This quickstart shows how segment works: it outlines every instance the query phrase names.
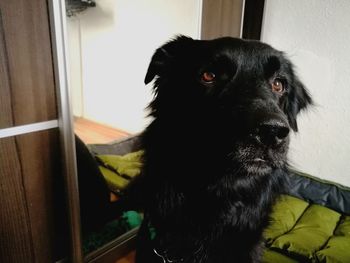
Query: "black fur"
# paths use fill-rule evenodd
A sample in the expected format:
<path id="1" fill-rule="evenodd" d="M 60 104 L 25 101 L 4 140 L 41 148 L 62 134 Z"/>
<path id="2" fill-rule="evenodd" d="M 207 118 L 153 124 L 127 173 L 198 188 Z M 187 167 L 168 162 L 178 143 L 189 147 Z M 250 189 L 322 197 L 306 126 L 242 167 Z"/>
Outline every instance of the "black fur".
<path id="1" fill-rule="evenodd" d="M 75 139 L 76 156 L 78 177 L 79 195 L 82 231 L 83 236 L 92 231 L 97 231 L 107 223 L 121 215 L 125 206 L 120 202 L 110 202 L 110 191 L 98 167 L 98 164 L 85 144 L 76 134 Z"/>
<path id="2" fill-rule="evenodd" d="M 133 186 L 131 191 L 138 194 L 145 212 L 146 219 L 140 231 L 136 262 L 163 262 L 161 258 L 166 256 L 176 262 L 222 263 L 227 262 L 259 262 L 261 253 L 261 235 L 268 222 L 268 217 L 273 199 L 283 190 L 283 176 L 287 168 L 286 156 L 289 140 L 289 128 L 297 131 L 296 115 L 311 103 L 311 99 L 304 87 L 295 75 L 291 63 L 282 53 L 263 43 L 230 38 L 224 38 L 208 41 L 193 40 L 182 35 L 160 47 L 155 53 L 150 64 L 145 80 L 146 84 L 154 79 L 154 100 L 149 104 L 150 115 L 153 119 L 142 135 L 142 140 L 145 151 L 143 174 Z M 272 91 L 272 81 L 277 78 L 284 85 L 285 93 Z M 207 81 L 202 78 L 204 72 L 211 72 L 215 74 L 215 81 Z M 156 237 L 151 240 L 148 230 L 149 226 L 155 229 Z"/>

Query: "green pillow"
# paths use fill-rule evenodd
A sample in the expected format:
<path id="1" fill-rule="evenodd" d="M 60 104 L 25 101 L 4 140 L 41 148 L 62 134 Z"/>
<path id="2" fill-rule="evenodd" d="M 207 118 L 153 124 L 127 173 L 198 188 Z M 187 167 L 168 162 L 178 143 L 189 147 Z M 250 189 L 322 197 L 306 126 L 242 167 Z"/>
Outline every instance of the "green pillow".
<path id="1" fill-rule="evenodd" d="M 292 254 L 298 254 L 310 259 L 311 259 L 314 253 L 322 248 L 326 243 L 328 239 L 332 236 L 334 229 L 335 229 L 340 218 L 340 214 L 337 212 L 322 206 L 314 204 L 309 207 L 306 210 L 294 227 L 291 231 L 277 238 L 270 247 L 279 250 Z"/>
<path id="2" fill-rule="evenodd" d="M 108 186 L 108 187 L 112 192 L 119 193 L 123 191 L 129 183 L 129 180 L 126 179 L 122 177 L 116 173 L 111 170 L 100 165 L 99 168 Z"/>
<path id="3" fill-rule="evenodd" d="M 334 234 L 329 240 L 325 247 L 321 250 L 316 253 L 316 257 L 318 262 L 337 263 L 350 262 L 350 216 L 345 216 L 340 222 L 338 226 L 334 232 Z"/>
<path id="4" fill-rule="evenodd" d="M 142 163 L 141 159 L 143 154 L 144 153 L 141 149 L 140 151 L 129 153 L 125 155 L 96 155 L 96 157 L 100 164 L 101 164 L 105 167 L 110 169 L 114 171 L 120 175 L 128 179 L 130 179 L 140 174 Z"/>
<path id="5" fill-rule="evenodd" d="M 308 206 L 308 203 L 298 198 L 287 195 L 282 195 L 276 202 L 273 208 L 272 212 L 270 216 L 270 222 L 269 226 L 265 229 L 264 233 L 264 237 L 266 241 L 267 245 L 271 245 L 274 239 L 290 231 L 300 217 Z"/>
<path id="6" fill-rule="evenodd" d="M 298 263 L 298 261 L 290 258 L 284 255 L 272 250 L 268 249 L 267 248 L 264 252 L 262 259 L 262 263 Z"/>

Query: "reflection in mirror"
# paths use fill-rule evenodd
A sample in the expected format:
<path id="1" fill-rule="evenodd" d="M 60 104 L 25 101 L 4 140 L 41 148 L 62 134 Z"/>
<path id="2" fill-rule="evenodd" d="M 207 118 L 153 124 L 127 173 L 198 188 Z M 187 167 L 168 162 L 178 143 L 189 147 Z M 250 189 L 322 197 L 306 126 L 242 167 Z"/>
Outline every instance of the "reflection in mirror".
<path id="1" fill-rule="evenodd" d="M 137 228 L 142 220 L 142 214 L 137 211 L 125 211 L 120 204 L 126 186 L 140 172 L 140 148 L 137 134 L 141 132 L 148 123 L 145 109 L 152 96 L 150 88 L 145 87 L 143 80 L 150 59 L 156 47 L 178 34 L 183 34 L 199 39 L 200 6 L 201 0 L 189 1 L 185 0 L 169 2 L 158 0 L 141 0 L 137 1 L 121 0 L 116 1 L 106 0 L 89 1 L 81 0 L 66 0 L 67 22 L 71 94 L 76 138 L 76 146 L 82 231 L 83 235 L 83 250 L 85 257 L 98 249 L 114 242 Z"/>

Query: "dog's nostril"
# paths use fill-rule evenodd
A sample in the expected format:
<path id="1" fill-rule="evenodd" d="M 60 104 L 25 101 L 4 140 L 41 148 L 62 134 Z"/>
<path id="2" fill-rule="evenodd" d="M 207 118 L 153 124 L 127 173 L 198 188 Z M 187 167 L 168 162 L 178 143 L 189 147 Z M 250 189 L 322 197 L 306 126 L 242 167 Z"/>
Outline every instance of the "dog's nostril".
<path id="1" fill-rule="evenodd" d="M 256 139 L 260 142 L 267 145 L 276 145 L 280 144 L 286 139 L 288 135 L 290 130 L 288 126 L 281 122 L 277 122 L 275 121 L 271 122 L 261 123 L 257 129 Z"/>
<path id="2" fill-rule="evenodd" d="M 277 130 L 276 135 L 279 139 L 283 139 L 287 137 L 289 133 L 289 128 L 287 127 L 279 127 Z"/>

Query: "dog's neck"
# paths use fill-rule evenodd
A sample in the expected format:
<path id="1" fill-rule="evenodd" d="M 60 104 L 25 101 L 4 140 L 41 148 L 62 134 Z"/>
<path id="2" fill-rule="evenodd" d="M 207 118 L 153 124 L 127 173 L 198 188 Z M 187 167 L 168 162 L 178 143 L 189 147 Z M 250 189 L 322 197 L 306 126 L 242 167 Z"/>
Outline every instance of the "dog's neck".
<path id="1" fill-rule="evenodd" d="M 154 222 L 156 226 L 164 227 L 168 230 L 180 224 L 184 231 L 189 231 L 195 226 L 199 232 L 204 231 L 210 232 L 212 227 L 216 229 L 221 229 L 232 226 L 238 223 L 243 224 L 249 228 L 249 222 L 244 221 L 240 222 L 242 214 L 242 208 L 246 209 L 257 209 L 255 204 L 260 203 L 259 209 L 262 211 L 251 211 L 258 217 L 267 215 L 272 201 L 283 188 L 281 178 L 283 170 L 275 170 L 270 174 L 262 176 L 246 175 L 240 174 L 238 178 L 234 178 L 234 175 L 229 174 L 223 175 L 221 179 L 216 183 L 201 189 L 195 185 L 195 181 L 181 181 L 186 179 L 186 173 L 178 180 L 169 182 L 168 179 L 164 181 L 160 179 L 157 183 L 156 190 L 151 201 L 158 204 L 154 211 L 150 211 L 160 222 Z M 266 189 L 272 190 L 272 195 L 265 195 Z M 256 189 L 253 194 L 249 189 Z"/>
<path id="2" fill-rule="evenodd" d="M 173 262 L 208 262 L 205 260 L 201 261 L 204 256 L 228 253 L 220 250 L 229 242 L 234 247 L 238 236 L 242 235 L 239 229 L 253 233 L 256 237 L 257 242 L 260 238 L 261 234 L 266 225 L 258 222 L 265 222 L 269 212 L 274 196 L 264 194 L 266 188 L 275 188 L 276 194 L 279 186 L 278 177 L 282 171 L 274 171 L 274 174 L 268 175 L 271 179 L 259 180 L 256 178 L 252 184 L 260 184 L 259 191 L 252 193 L 239 188 L 240 183 L 238 181 L 234 191 L 225 187 L 230 188 L 229 183 L 225 186 L 210 189 L 209 194 L 196 196 L 186 193 L 181 193 L 167 185 L 165 192 L 158 192 L 158 198 L 156 201 L 160 204 L 157 211 L 151 211 L 150 220 L 156 234 L 156 240 L 153 244 L 154 253 L 164 260 L 170 259 Z M 258 209 L 256 206 L 257 201 L 261 204 Z M 248 212 L 250 215 L 249 220 L 246 215 Z M 209 262 L 222 262 L 214 260 Z M 254 196 L 253 200 L 250 196 Z"/>

